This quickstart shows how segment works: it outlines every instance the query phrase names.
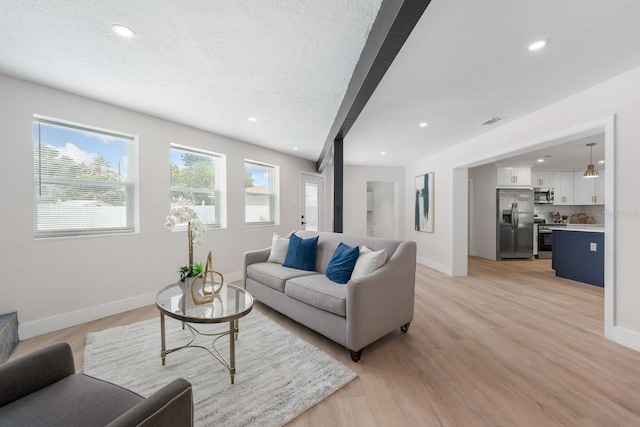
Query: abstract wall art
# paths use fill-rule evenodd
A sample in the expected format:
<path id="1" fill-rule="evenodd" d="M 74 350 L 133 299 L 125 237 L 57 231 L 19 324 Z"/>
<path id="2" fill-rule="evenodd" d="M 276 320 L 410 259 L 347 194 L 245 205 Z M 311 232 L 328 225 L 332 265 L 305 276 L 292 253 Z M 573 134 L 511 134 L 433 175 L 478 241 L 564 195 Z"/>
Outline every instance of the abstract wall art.
<path id="1" fill-rule="evenodd" d="M 434 221 L 433 217 L 434 207 L 434 172 L 433 172 L 415 177 L 415 230 L 417 231 L 433 233 L 434 229 Z"/>

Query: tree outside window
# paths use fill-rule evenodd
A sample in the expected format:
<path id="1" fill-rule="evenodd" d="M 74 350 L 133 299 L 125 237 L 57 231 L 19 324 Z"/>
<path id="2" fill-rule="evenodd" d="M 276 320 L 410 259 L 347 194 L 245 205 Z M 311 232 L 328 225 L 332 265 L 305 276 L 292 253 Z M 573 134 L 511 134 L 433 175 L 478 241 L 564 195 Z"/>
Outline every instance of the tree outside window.
<path id="1" fill-rule="evenodd" d="M 64 236 L 82 234 L 98 234 L 133 231 L 133 212 L 132 195 L 133 183 L 130 178 L 129 167 L 132 162 L 132 145 L 135 138 L 114 133 L 42 118 L 35 118 L 33 123 L 35 228 L 36 237 Z"/>
<path id="2" fill-rule="evenodd" d="M 171 209 L 184 206 L 188 206 L 198 213 L 198 218 L 208 226 L 220 227 L 220 195 L 219 182 L 220 156 L 191 149 L 172 145 L 170 154 L 171 160 L 170 168 L 171 178 Z"/>

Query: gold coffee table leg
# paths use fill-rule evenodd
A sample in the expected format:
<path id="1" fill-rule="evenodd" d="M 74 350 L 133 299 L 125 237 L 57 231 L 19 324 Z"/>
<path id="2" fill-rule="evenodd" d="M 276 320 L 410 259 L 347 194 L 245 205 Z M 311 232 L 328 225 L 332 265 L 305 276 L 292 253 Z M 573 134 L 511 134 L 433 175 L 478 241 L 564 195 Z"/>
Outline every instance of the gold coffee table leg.
<path id="1" fill-rule="evenodd" d="M 230 334 L 229 332 L 230 340 L 230 359 L 229 368 L 230 372 L 231 384 L 234 384 L 235 368 L 235 335 L 236 329 L 235 324 L 235 320 L 229 321 L 230 329 Z"/>
<path id="2" fill-rule="evenodd" d="M 166 365 L 165 364 L 166 354 L 166 350 L 165 329 L 165 317 L 163 313 L 164 312 L 160 312 L 161 335 L 161 352 L 162 366 Z"/>

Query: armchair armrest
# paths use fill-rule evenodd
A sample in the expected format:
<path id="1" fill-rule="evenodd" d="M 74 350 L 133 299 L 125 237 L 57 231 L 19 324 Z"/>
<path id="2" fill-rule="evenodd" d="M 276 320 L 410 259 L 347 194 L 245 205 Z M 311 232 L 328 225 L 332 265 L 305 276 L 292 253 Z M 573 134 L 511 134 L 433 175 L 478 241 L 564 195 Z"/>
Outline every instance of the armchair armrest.
<path id="1" fill-rule="evenodd" d="M 387 263 L 374 272 L 357 280 L 350 280 L 347 285 L 347 304 L 346 309 L 347 331 L 346 337 L 347 347 L 353 351 L 358 351 L 395 329 L 413 320 L 415 291 L 416 251 L 416 243 L 412 241 L 404 241 L 398 247 Z"/>
<path id="2" fill-rule="evenodd" d="M 75 365 L 72 352 L 68 343 L 59 342 L 4 364 L 0 366 L 0 407 L 5 405 L 55 383 L 60 380 L 75 373 Z"/>
<path id="3" fill-rule="evenodd" d="M 183 427 L 192 427 L 194 422 L 193 409 L 193 402 L 192 387 L 190 383 L 182 378 L 178 378 L 156 392 L 123 414 L 107 425 L 109 427 L 150 426 Z"/>

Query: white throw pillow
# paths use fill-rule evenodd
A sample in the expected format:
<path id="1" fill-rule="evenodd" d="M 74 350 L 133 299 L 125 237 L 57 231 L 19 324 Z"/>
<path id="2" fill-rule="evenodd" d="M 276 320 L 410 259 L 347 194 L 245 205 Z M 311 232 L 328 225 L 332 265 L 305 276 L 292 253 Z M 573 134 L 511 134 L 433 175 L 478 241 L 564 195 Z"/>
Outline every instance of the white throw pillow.
<path id="1" fill-rule="evenodd" d="M 289 244 L 289 239 L 281 237 L 275 232 L 272 239 L 272 244 L 270 254 L 267 262 L 277 263 L 282 264 L 285 260 Z"/>
<path id="2" fill-rule="evenodd" d="M 359 256 L 357 260 L 351 276 L 351 280 L 357 279 L 361 277 L 369 274 L 375 271 L 386 263 L 387 254 L 385 249 L 374 251 L 363 245 L 360 249 Z"/>

